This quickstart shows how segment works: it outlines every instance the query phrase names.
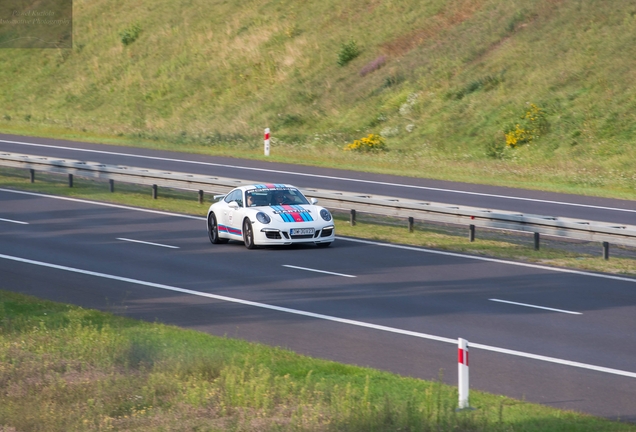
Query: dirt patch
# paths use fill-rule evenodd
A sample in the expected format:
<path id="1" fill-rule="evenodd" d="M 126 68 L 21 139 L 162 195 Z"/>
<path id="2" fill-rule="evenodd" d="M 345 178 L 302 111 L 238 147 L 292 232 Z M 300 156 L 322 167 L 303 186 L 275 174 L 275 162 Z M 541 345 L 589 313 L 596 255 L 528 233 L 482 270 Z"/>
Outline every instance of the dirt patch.
<path id="1" fill-rule="evenodd" d="M 471 18 L 484 4 L 484 0 L 462 0 L 448 5 L 447 8 L 432 17 L 425 27 L 414 30 L 406 34 L 400 36 L 382 45 L 381 49 L 386 55 L 397 56 L 402 55 L 420 45 L 426 41 L 434 38 L 442 32 L 460 24 Z"/>

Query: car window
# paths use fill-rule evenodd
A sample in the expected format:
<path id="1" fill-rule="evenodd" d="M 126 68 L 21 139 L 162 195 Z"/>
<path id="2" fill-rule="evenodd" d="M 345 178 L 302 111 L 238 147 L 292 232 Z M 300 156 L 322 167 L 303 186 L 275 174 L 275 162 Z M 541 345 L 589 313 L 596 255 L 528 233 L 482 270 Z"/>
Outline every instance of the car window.
<path id="1" fill-rule="evenodd" d="M 224 201 L 227 203 L 231 203 L 229 202 L 235 201 L 241 206 L 243 205 L 242 192 L 242 191 L 237 189 L 233 191 L 225 197 Z"/>
<path id="2" fill-rule="evenodd" d="M 225 196 L 224 201 L 227 203 L 229 203 L 234 200 L 231 198 L 234 196 L 236 191 L 232 191 Z"/>
<path id="3" fill-rule="evenodd" d="M 245 192 L 245 206 L 248 207 L 266 206 L 269 202 L 267 195 L 267 192 Z"/>

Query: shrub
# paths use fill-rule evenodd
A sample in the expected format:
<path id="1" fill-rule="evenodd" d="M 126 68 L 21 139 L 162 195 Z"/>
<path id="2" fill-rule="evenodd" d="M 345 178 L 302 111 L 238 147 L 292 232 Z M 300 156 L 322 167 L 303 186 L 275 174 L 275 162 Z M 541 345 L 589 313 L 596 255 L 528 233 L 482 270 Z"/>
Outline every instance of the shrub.
<path id="1" fill-rule="evenodd" d="M 521 122 L 507 128 L 505 132 L 505 141 L 507 146 L 513 148 L 522 144 L 531 142 L 547 131 L 548 127 L 548 123 L 546 118 L 545 111 L 541 108 L 534 104 L 530 104 L 529 109 L 521 117 Z"/>
<path id="2" fill-rule="evenodd" d="M 345 147 L 345 151 L 372 152 L 378 152 L 387 151 L 387 150 L 384 138 L 382 136 L 375 134 L 369 134 L 368 136 L 355 141 Z"/>
<path id="3" fill-rule="evenodd" d="M 352 60 L 360 55 L 361 51 L 354 40 L 350 40 L 349 42 L 341 45 L 340 53 L 339 51 L 338 56 L 338 60 L 337 62 L 340 67 L 344 66 Z"/>
<path id="4" fill-rule="evenodd" d="M 124 30 L 119 33 L 123 45 L 127 46 L 131 44 L 136 41 L 139 36 L 141 32 L 141 27 L 137 24 L 133 24 L 133 25 Z"/>

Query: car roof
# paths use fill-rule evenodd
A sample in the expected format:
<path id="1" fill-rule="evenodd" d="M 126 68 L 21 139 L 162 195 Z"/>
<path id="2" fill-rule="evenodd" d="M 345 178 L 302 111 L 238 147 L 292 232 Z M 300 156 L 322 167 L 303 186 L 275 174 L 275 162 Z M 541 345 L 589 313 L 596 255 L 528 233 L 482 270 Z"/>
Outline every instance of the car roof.
<path id="1" fill-rule="evenodd" d="M 295 186 L 288 184 L 261 183 L 257 184 L 245 185 L 238 188 L 244 191 L 264 190 L 262 191 L 271 190 L 295 189 L 297 189 Z"/>

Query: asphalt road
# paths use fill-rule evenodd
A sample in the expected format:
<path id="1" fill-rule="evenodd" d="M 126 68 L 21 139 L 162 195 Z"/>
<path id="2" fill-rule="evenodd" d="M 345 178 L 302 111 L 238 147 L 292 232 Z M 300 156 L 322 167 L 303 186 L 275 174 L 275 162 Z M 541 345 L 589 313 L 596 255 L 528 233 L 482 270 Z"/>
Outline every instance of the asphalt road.
<path id="1" fill-rule="evenodd" d="M 302 188 L 308 187 L 383 195 L 427 201 L 502 210 L 508 210 L 529 214 L 578 218 L 587 220 L 628 224 L 636 224 L 636 201 L 600 198 L 499 187 L 366 173 L 286 164 L 218 157 L 69 141 L 0 134 L 0 152 L 24 153 L 44 156 L 92 161 L 108 164 L 133 166 L 170 171 L 176 171 L 273 183 L 290 183 Z"/>
<path id="2" fill-rule="evenodd" d="M 242 244 L 212 245 L 208 242 L 204 219 L 0 190 L 0 288 L 207 332 L 289 348 L 300 353 L 435 380 L 441 369 L 447 383 L 457 384 L 456 337 L 466 338 L 471 345 L 471 388 L 497 393 L 557 407 L 636 422 L 636 280 L 574 272 L 426 250 L 340 238 L 328 249 L 305 247 L 246 250 Z"/>

